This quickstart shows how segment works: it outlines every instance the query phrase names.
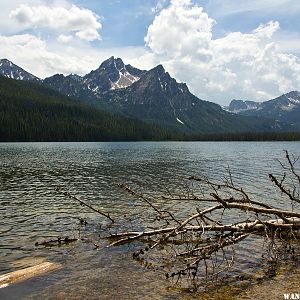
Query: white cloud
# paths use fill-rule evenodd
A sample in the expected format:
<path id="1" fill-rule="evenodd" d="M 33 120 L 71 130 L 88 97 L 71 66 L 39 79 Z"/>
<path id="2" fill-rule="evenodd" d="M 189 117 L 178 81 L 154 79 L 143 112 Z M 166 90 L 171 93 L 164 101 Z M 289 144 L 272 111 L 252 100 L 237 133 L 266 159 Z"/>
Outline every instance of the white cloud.
<path id="1" fill-rule="evenodd" d="M 23 26 L 23 29 L 39 28 L 46 29 L 50 29 L 62 33 L 66 33 L 70 34 L 73 33 L 82 40 L 91 41 L 100 39 L 100 35 L 98 31 L 102 28 L 100 21 L 100 17 L 88 9 L 80 8 L 75 5 L 71 5 L 70 7 L 56 6 L 45 6 L 47 5 L 31 6 L 23 4 L 11 11 L 9 16 L 13 19 L 17 21 L 19 25 Z"/>
<path id="2" fill-rule="evenodd" d="M 171 57 L 175 59 L 188 55 L 193 55 L 196 49 L 195 45 L 202 44 L 204 47 L 199 48 L 195 53 L 204 59 L 211 54 L 204 48 L 211 39 L 212 37 L 212 32 L 211 30 L 215 20 L 210 19 L 207 14 L 203 12 L 203 8 L 196 6 L 190 7 L 190 0 L 172 0 L 172 4 L 167 9 L 163 9 L 158 16 L 156 16 L 153 22 L 149 27 L 145 40 L 148 47 L 156 54 L 165 56 L 169 58 Z"/>
<path id="3" fill-rule="evenodd" d="M 109 49 L 96 49 L 83 43 L 68 46 L 55 42 L 57 41 L 49 42 L 30 34 L 6 36 L 0 35 L 0 57 L 9 59 L 21 67 L 35 75 L 42 78 L 58 73 L 62 73 L 66 75 L 71 73 L 75 73 L 82 75 L 87 73 L 94 69 L 98 68 L 101 62 L 113 55 L 124 58 L 125 62 L 135 64 L 138 62 L 138 58 L 143 56 L 146 52 L 144 47 L 111 48 Z"/>
<path id="4" fill-rule="evenodd" d="M 22 26 L 16 21 L 11 19 L 9 16 L 12 10 L 24 3 L 24 0 L 11 0 L 7 1 L 3 0 L 0 0 L 0 8 L 1 6 L 0 13 L 0 30 L 1 34 L 12 34 L 17 32 L 20 30 L 22 30 Z M 43 0 L 28 0 L 25 2 L 29 5 L 37 6 L 35 5 L 41 5 Z"/>
<path id="5" fill-rule="evenodd" d="M 66 43 L 70 43 L 68 42 L 72 41 L 73 37 L 72 35 L 66 35 L 63 34 L 59 35 L 57 39 L 59 41 L 57 42 Z"/>
<path id="6" fill-rule="evenodd" d="M 67 50 L 64 55 L 50 50 L 48 49 L 47 43 L 43 40 L 31 34 L 24 34 L 22 35 L 4 36 L 0 36 L 0 42 L 1 46 L 0 51 L 0 57 L 4 57 L 10 59 L 15 63 L 29 71 L 35 75 L 40 76 L 57 72 L 64 73 L 70 70 L 76 72 L 82 71 L 82 63 L 86 63 L 84 57 L 81 62 L 67 55 Z"/>
<path id="7" fill-rule="evenodd" d="M 300 87 L 300 61 L 296 56 L 282 52 L 276 43 L 273 34 L 279 30 L 279 23 L 272 21 L 266 24 L 262 24 L 249 33 L 232 32 L 221 38 L 213 39 L 213 26 L 216 22 L 207 15 L 200 6 L 193 4 L 191 0 L 172 0 L 170 6 L 160 11 L 148 29 L 145 41 L 156 61 L 161 61 L 175 78 L 186 82 L 192 91 L 201 98 L 217 102 L 221 104 L 226 104 L 233 98 L 264 100 Z"/>
<path id="8" fill-rule="evenodd" d="M 266 24 L 262 24 L 252 32 L 258 37 L 261 38 L 272 38 L 273 34 L 280 28 L 280 26 L 278 22 L 270 21 L 270 22 Z"/>

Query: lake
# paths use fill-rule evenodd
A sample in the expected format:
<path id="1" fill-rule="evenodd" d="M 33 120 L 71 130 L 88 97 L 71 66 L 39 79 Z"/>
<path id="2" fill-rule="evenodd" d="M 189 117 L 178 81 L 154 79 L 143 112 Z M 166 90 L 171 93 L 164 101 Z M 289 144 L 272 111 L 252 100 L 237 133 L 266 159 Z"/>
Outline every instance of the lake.
<path id="1" fill-rule="evenodd" d="M 141 227 L 143 221 L 147 222 L 147 207 L 137 204 L 137 200 L 126 194 L 115 185 L 119 183 L 125 183 L 144 193 L 155 195 L 166 195 L 170 193 L 180 193 L 184 188 L 188 177 L 192 175 L 206 175 L 216 181 L 223 179 L 229 167 L 236 182 L 257 199 L 264 197 L 268 203 L 284 208 L 286 203 L 279 195 L 270 197 L 274 190 L 269 181 L 269 172 L 280 173 L 280 164 L 275 160 L 284 158 L 283 149 L 300 157 L 300 142 L 137 142 L 127 143 L 0 143 L 0 209 L 1 213 L 0 226 L 0 275 L 44 261 L 55 261 L 63 264 L 63 269 L 29 281 L 5 288 L 0 290 L 0 299 L 80 299 L 88 297 L 90 299 L 176 299 L 183 296 L 183 292 L 175 289 L 164 279 L 163 273 L 150 271 L 132 260 L 132 246 L 122 246 L 111 249 L 105 248 L 105 241 L 98 251 L 92 243 L 75 243 L 65 247 L 36 247 L 35 243 L 63 236 L 76 237 L 83 235 L 95 238 L 100 230 L 100 225 L 107 222 L 102 217 L 91 212 L 56 192 L 56 188 L 69 191 L 101 209 L 119 217 L 118 222 L 128 224 L 131 218 L 145 214 L 144 218 L 139 218 L 141 224 L 133 224 Z M 184 215 L 192 208 L 185 203 L 178 203 L 175 209 Z M 157 204 L 172 207 L 172 203 L 157 199 Z M 85 218 L 89 224 L 84 227 L 80 226 L 78 218 Z M 245 251 L 243 259 L 247 263 L 252 255 Z"/>

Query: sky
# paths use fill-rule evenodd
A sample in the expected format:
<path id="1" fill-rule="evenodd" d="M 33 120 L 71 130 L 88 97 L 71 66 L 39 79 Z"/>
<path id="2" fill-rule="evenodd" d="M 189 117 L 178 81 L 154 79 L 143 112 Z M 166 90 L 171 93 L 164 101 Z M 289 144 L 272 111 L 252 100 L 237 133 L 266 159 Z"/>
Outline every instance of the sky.
<path id="1" fill-rule="evenodd" d="M 202 99 L 226 105 L 233 99 L 263 101 L 268 100 L 293 90 L 300 90 L 300 0 L 294 0 L 8 0 L 0 0 L 0 58 L 7 58 L 31 73 L 42 78 L 58 73 L 68 74 L 73 73 L 83 75 L 98 67 L 103 61 L 111 56 L 121 57 L 123 61 L 141 69 L 150 69 L 161 63 L 176 81 L 187 83 L 191 92 Z"/>

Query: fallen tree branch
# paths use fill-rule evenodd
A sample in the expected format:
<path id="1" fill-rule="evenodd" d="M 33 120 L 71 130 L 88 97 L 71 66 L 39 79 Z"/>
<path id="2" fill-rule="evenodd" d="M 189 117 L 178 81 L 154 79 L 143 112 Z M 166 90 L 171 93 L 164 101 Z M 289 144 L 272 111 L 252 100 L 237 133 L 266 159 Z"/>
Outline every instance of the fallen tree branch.
<path id="1" fill-rule="evenodd" d="M 256 232 L 262 231 L 267 227 L 289 229 L 296 230 L 300 230 L 300 218 L 288 218 L 289 223 L 286 225 L 282 219 L 278 219 L 266 221 L 261 221 L 257 220 L 252 222 L 245 222 L 237 224 L 219 225 L 193 226 L 185 226 L 184 229 L 186 231 L 190 231 L 194 232 L 201 231 L 226 232 L 226 231 L 235 232 L 239 231 L 248 232 L 252 230 Z M 107 239 L 111 239 L 122 238 L 126 237 L 125 239 L 121 239 L 109 245 L 112 246 L 133 241 L 142 237 L 149 236 L 158 235 L 168 233 L 173 233 L 178 231 L 178 227 L 170 227 L 168 228 L 158 229 L 154 230 L 142 231 L 135 231 L 127 232 L 112 234 L 110 236 L 106 236 Z"/>

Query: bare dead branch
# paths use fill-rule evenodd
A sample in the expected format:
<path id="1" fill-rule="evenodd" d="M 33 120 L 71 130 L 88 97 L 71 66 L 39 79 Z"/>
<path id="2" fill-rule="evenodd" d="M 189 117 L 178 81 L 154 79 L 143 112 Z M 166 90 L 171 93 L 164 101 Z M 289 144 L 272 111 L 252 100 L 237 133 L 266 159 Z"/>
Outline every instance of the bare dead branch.
<path id="1" fill-rule="evenodd" d="M 70 193 L 71 192 L 62 191 L 58 189 L 57 188 L 57 192 L 58 192 L 63 195 L 80 203 L 80 205 L 88 207 L 88 208 L 97 213 L 107 218 L 113 223 L 114 223 L 114 220 L 110 217 L 109 213 L 107 213 L 103 212 L 98 209 L 94 208 L 94 207 L 87 203 L 75 196 Z"/>
<path id="2" fill-rule="evenodd" d="M 291 191 L 283 186 L 283 179 L 280 183 L 274 175 L 270 174 L 269 175 L 269 176 L 272 182 L 274 182 L 275 185 L 279 188 L 282 193 L 288 196 L 291 201 L 294 201 L 300 203 L 300 200 L 298 199 L 293 195 L 295 193 L 291 193 Z"/>

